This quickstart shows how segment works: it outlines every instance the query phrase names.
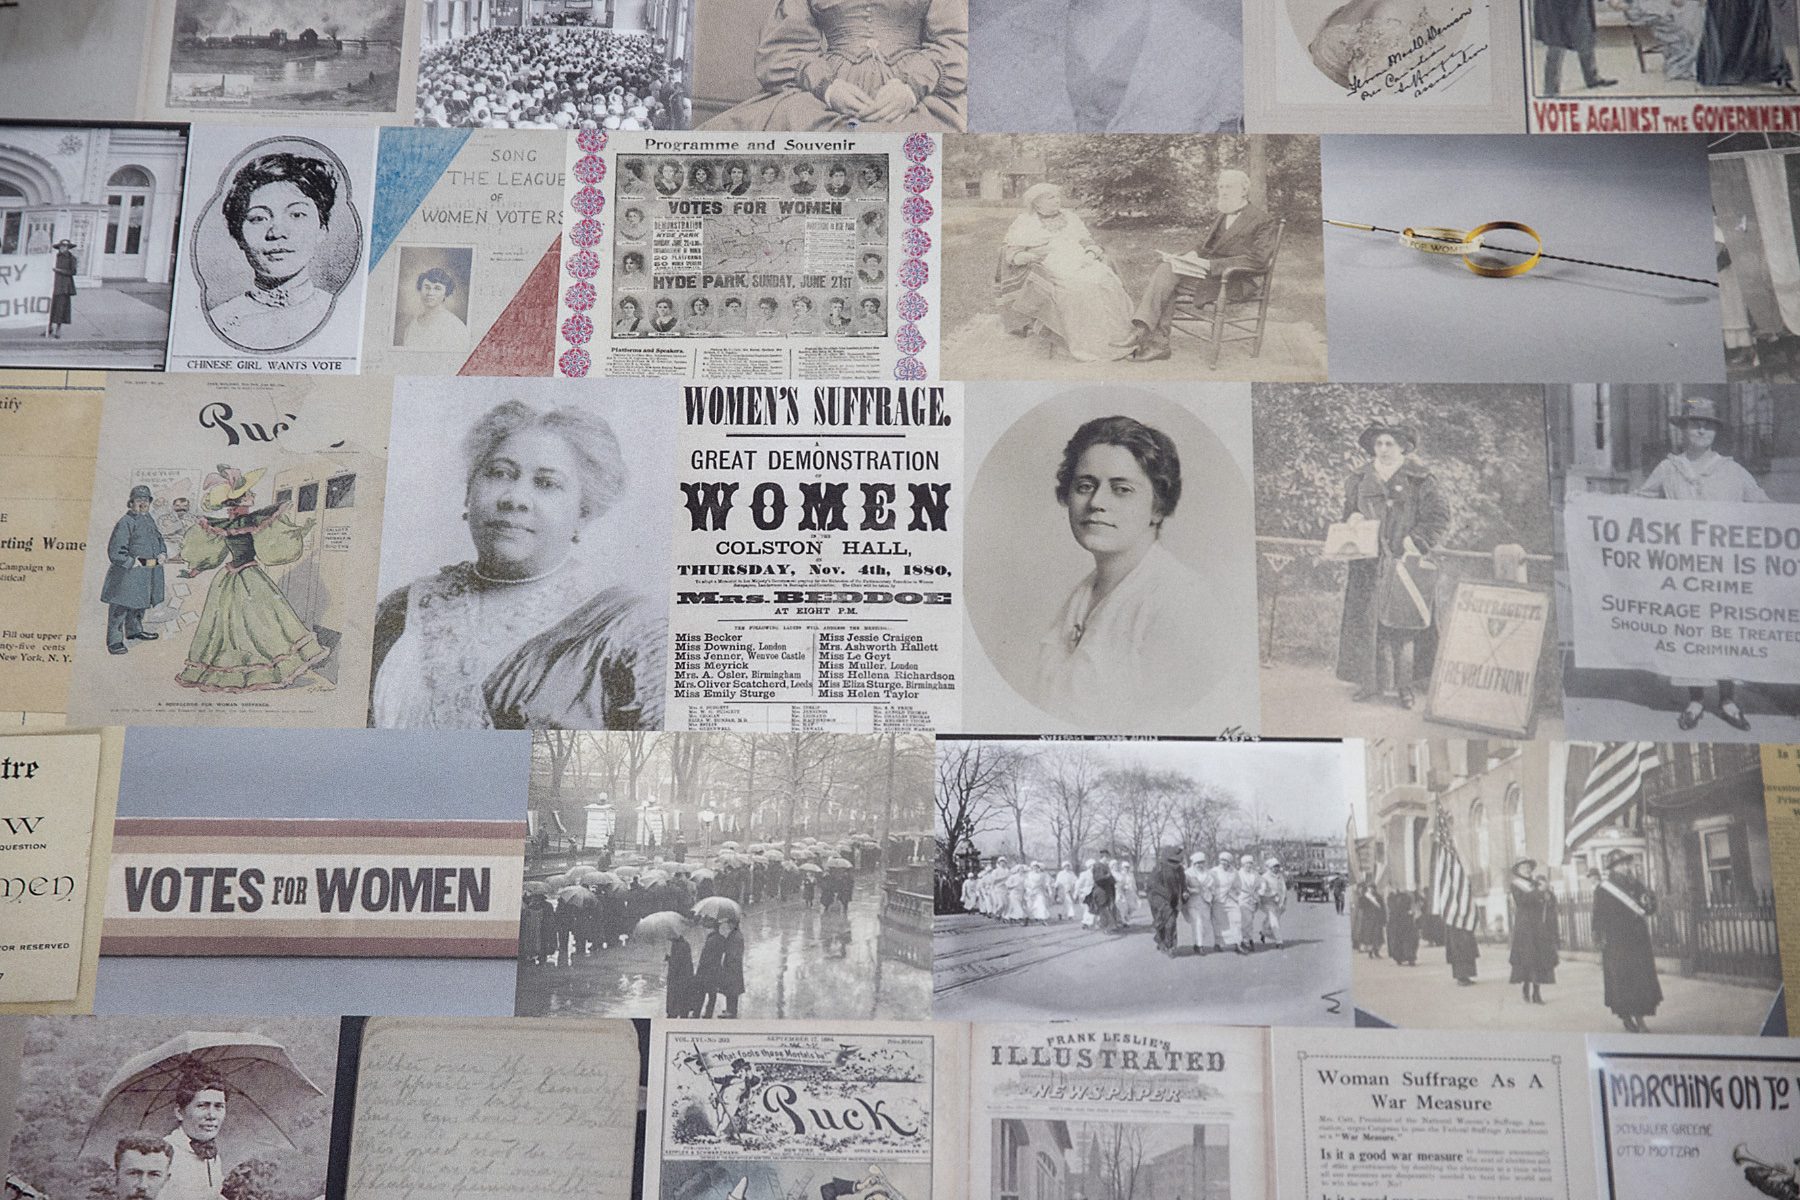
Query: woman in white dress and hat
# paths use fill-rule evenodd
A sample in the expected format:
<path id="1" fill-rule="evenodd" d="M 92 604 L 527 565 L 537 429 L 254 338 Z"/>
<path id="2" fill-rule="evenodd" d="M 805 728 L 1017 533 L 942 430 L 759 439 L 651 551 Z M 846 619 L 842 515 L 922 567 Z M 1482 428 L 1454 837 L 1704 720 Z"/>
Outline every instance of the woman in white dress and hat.
<path id="1" fill-rule="evenodd" d="M 1669 421 L 1681 431 L 1681 447 L 1668 454 L 1636 491 L 1636 495 L 1670 500 L 1767 503 L 1771 500 L 1747 469 L 1713 448 L 1725 426 L 1716 401 L 1708 397 L 1686 397 Z M 1735 680 L 1673 677 L 1670 684 L 1687 689 L 1687 703 L 1677 717 L 1678 727 L 1685 732 L 1696 728 L 1705 712 L 1705 691 L 1716 682 L 1719 699 L 1717 713 L 1726 723 L 1743 732 L 1752 728 L 1737 700 Z"/>

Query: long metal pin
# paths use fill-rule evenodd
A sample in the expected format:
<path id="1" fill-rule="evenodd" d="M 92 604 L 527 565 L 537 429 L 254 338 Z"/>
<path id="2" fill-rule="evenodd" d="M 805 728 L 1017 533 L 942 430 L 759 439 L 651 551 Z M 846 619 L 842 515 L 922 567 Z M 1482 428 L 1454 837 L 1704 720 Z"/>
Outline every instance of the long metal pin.
<path id="1" fill-rule="evenodd" d="M 1569 263 L 1695 283 L 1718 288 L 1718 281 L 1670 273 L 1541 252 L 1542 259 Z M 1326 224 L 1364 232 L 1378 232 L 1399 235 L 1404 231 L 1373 225 L 1324 219 Z M 1534 252 L 1484 243 L 1480 249 L 1527 258 Z M 1421 241 L 1435 241 L 1458 245 L 1455 239 L 1425 236 L 1415 233 L 1414 237 Z"/>

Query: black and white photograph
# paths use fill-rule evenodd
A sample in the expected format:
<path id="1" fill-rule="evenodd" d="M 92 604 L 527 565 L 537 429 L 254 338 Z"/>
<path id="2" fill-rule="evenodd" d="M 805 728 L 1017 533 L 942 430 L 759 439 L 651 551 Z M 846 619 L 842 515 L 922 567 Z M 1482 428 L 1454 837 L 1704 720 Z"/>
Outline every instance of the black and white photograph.
<path id="1" fill-rule="evenodd" d="M 1635 742 L 1511 742 L 1479 739 L 1379 740 L 1366 744 L 1366 786 L 1353 803 L 1350 895 L 1357 1023 L 1396 1027 L 1530 1031 L 1787 1035 L 1761 756 L 1755 746 Z"/>
<path id="2" fill-rule="evenodd" d="M 534 733 L 529 837 L 521 924 L 516 1015 L 560 1018 L 629 1016 L 708 1019 L 927 1019 L 931 1016 L 930 819 L 927 804 L 934 758 L 931 735 L 645 733 L 544 730 Z"/>
<path id="3" fill-rule="evenodd" d="M 524 0 L 476 5 L 454 0 L 425 0 L 421 22 L 415 124 L 433 127 L 589 130 L 687 130 L 696 0 L 609 0 L 603 5 L 566 3 L 562 0 Z"/>
<path id="4" fill-rule="evenodd" d="M 959 131 L 968 130 L 970 0 L 876 0 L 852 6 L 832 0 L 708 0 L 695 48 L 694 127 L 717 131 Z"/>
<path id="5" fill-rule="evenodd" d="M 399 247 L 394 304 L 393 348 L 403 350 L 452 351 L 467 354 L 472 347 L 468 327 L 474 248 L 467 246 L 428 246 L 410 245 Z"/>
<path id="6" fill-rule="evenodd" d="M 1332 381 L 1542 383 L 1593 381 L 1724 380 L 1716 257 L 1703 139 L 1681 137 L 1591 138 L 1361 135 L 1323 138 L 1324 254 Z"/>
<path id="7" fill-rule="evenodd" d="M 188 179 L 186 221 L 176 289 L 176 314 L 170 344 L 171 370 L 250 370 L 355 371 L 361 346 L 375 147 L 374 129 L 320 130 L 311 135 L 236 127 L 207 127 L 198 132 Z"/>
<path id="8" fill-rule="evenodd" d="M 984 1200 L 1011 1200 L 1015 1197 L 1050 1200 L 1065 1196 L 1097 1200 L 1232 1200 L 1230 1123 L 1211 1125 L 1136 1120 L 1087 1121 L 1040 1117 L 1010 1117 L 989 1122 L 991 1184 Z"/>
<path id="9" fill-rule="evenodd" d="M 7 1167 L 9 1197 L 104 1197 L 110 1200 L 205 1200 L 319 1196 L 325 1192 L 338 1054 L 338 1018 L 206 1018 L 204 1030 L 194 1030 L 185 1017 L 25 1017 L 17 1099 L 17 1123 Z"/>
<path id="10" fill-rule="evenodd" d="M 172 125 L 0 122 L 0 367 L 162 370 L 169 336 L 173 283 L 188 145 L 187 128 Z"/>
<path id="11" fill-rule="evenodd" d="M 1535 426 L 1545 409 L 1541 387 L 1261 385 L 1254 390 L 1256 530 L 1263 733 L 1283 736 L 1448 736 L 1458 724 L 1522 736 L 1555 736 L 1560 695 L 1554 624 L 1551 510 L 1545 486 L 1546 447 Z"/>
<path id="12" fill-rule="evenodd" d="M 1570 737 L 1779 743 L 1800 740 L 1800 482 L 1793 465 L 1800 452 L 1800 389 L 1749 382 L 1742 385 L 1579 385 L 1551 390 L 1548 407 L 1552 490 L 1559 514 L 1556 578 L 1565 663 L 1563 712 Z"/>
<path id="13" fill-rule="evenodd" d="M 1648 110 L 1656 115 L 1648 129 L 1631 127 L 1608 129 L 1589 118 L 1582 123 L 1600 132 L 1661 132 L 1667 119 L 1692 113 L 1698 129 L 1755 128 L 1754 123 L 1727 123 L 1741 114 L 1754 119 L 1758 101 L 1791 104 L 1800 56 L 1800 18 L 1790 0 L 1522 0 L 1530 40 L 1528 62 L 1531 99 L 1574 101 L 1590 114 L 1595 107 Z M 1557 116 L 1540 110 L 1534 129 L 1560 133 Z M 1697 123 L 1707 101 L 1708 125 Z"/>
<path id="14" fill-rule="evenodd" d="M 1301 130 L 1322 133 L 1515 133 L 1521 131 L 1524 97 L 1519 68 L 1521 20 L 1514 0 L 1274 0 L 1246 7 L 1246 104 L 1251 132 Z"/>
<path id="15" fill-rule="evenodd" d="M 1232 728 L 1255 732 L 1258 720 L 1248 387 L 1222 385 L 1202 391 L 1111 384 L 1080 387 L 989 385 L 970 394 L 964 452 L 970 474 L 964 518 L 965 711 L 980 728 L 1030 732 L 1217 733 Z"/>
<path id="16" fill-rule="evenodd" d="M 376 119 L 396 112 L 408 5 L 406 0 L 360 0 L 352 5 L 329 0 L 159 0 L 146 80 L 161 93 L 147 96 L 147 107 L 192 116 L 237 116 L 340 114 Z"/>
<path id="17" fill-rule="evenodd" d="M 398 380 L 390 445 L 392 452 L 375 621 L 369 723 L 384 728 L 656 730 L 662 726 L 667 662 L 670 499 L 674 489 L 676 414 L 648 384 L 616 384 L 603 397 L 577 384 L 517 379 L 501 389 L 483 379 Z"/>
<path id="18" fill-rule="evenodd" d="M 1349 798 L 1361 785 L 1355 751 L 1339 743 L 983 738 L 939 736 L 935 788 L 937 852 L 933 947 L 934 1016 L 976 1021 L 1132 1020 L 1271 1025 L 1348 1025 L 1351 1019 L 1347 916 L 1336 903 L 1347 871 L 1344 817 Z"/>
<path id="19" fill-rule="evenodd" d="M 952 140 L 945 151 L 944 355 L 946 376 L 962 379 L 1324 379 L 1326 371 L 1326 312 L 1320 232 L 1319 141 L 1309 137 L 989 134 Z"/>
<path id="20" fill-rule="evenodd" d="M 1796 235 L 1795 184 L 1790 182 L 1800 154 L 1800 135 L 1779 133 L 1721 135 L 1709 141 L 1709 159 L 1714 209 L 1714 226 L 1727 379 L 1733 382 L 1800 383 L 1800 239 Z"/>
<path id="21" fill-rule="evenodd" d="M 1186 133 L 1243 132 L 1244 49 L 1241 0 L 1002 0 L 971 5 L 971 123 L 975 129 L 1025 132 Z"/>

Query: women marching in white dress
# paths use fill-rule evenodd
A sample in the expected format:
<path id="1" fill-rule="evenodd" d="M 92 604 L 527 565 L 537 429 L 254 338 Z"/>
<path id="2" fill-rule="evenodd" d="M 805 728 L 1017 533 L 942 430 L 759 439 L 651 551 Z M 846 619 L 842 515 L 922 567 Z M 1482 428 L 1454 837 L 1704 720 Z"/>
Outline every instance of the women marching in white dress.
<path id="1" fill-rule="evenodd" d="M 1093 873 L 1096 859 L 1087 859 L 1084 864 L 1084 869 L 1077 879 L 1075 891 L 1075 901 L 1082 909 L 1081 923 L 1084 928 L 1091 928 L 1096 921 L 1093 912 L 1086 907 L 1086 901 L 1094 887 Z"/>
<path id="2" fill-rule="evenodd" d="M 1071 864 L 1064 862 L 1055 878 L 1054 885 L 1054 895 L 1056 907 L 1056 917 L 1059 921 L 1076 919 L 1076 893 L 1078 878 Z"/>
<path id="3" fill-rule="evenodd" d="M 1239 948 L 1243 939 L 1240 935 L 1239 911 L 1233 894 L 1237 885 L 1237 872 L 1233 855 L 1227 850 L 1219 853 L 1215 867 L 1210 871 L 1212 901 L 1211 910 L 1215 949 L 1223 949 L 1227 947 Z"/>
<path id="4" fill-rule="evenodd" d="M 1117 884 L 1117 893 L 1116 902 L 1121 923 L 1127 925 L 1131 923 L 1139 907 L 1139 903 L 1134 864 L 1122 857 L 1112 868 Z"/>
<path id="5" fill-rule="evenodd" d="M 1211 905 L 1214 897 L 1212 875 L 1207 867 L 1204 852 L 1196 852 L 1190 856 L 1190 861 L 1185 873 L 1188 890 L 1185 906 L 1185 915 L 1191 927 L 1196 953 L 1218 948 L 1211 918 Z"/>
<path id="6" fill-rule="evenodd" d="M 961 904 L 964 912 L 974 912 L 979 911 L 980 888 L 980 876 L 974 872 L 964 877 L 961 889 Z"/>
<path id="7" fill-rule="evenodd" d="M 1024 877 L 1024 884 L 1027 920 L 1048 923 L 1050 916 L 1050 877 L 1039 862 L 1033 861 Z"/>
<path id="8" fill-rule="evenodd" d="M 1005 906 L 1003 917 L 1007 922 L 1024 921 L 1026 917 L 1024 895 L 1025 887 L 1024 883 L 1025 873 L 1023 865 L 1015 865 L 1008 873 L 1004 882 Z"/>

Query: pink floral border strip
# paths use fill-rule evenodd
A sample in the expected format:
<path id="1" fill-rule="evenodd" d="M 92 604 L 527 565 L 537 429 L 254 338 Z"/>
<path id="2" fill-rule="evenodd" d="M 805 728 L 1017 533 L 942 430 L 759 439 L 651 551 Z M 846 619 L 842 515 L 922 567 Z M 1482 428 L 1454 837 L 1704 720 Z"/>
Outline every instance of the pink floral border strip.
<path id="1" fill-rule="evenodd" d="M 925 259 L 932 246 L 932 239 L 924 227 L 934 217 L 933 207 L 924 194 L 934 184 L 934 173 L 924 164 L 936 150 L 936 142 L 929 134 L 918 133 L 907 137 L 903 145 L 903 154 L 912 164 L 905 171 L 903 181 L 907 195 L 901 204 L 906 226 L 899 235 L 904 257 L 895 275 L 905 290 L 897 302 L 896 310 L 903 322 L 897 331 L 896 344 L 902 355 L 895 364 L 894 375 L 897 380 L 913 381 L 926 379 L 929 372 L 917 356 L 926 348 L 927 342 L 918 324 L 929 313 L 929 306 L 921 291 L 929 281 L 930 271 Z"/>
<path id="2" fill-rule="evenodd" d="M 607 133 L 602 130 L 582 130 L 577 136 L 577 146 L 581 153 L 571 169 L 574 180 L 581 185 L 569 198 L 567 241 L 576 249 L 570 254 L 565 247 L 562 265 L 562 306 L 568 313 L 560 325 L 561 338 L 567 345 L 556 361 L 560 375 L 571 378 L 586 378 L 593 366 L 588 346 L 596 331 L 590 314 L 598 296 L 593 280 L 601 267 L 596 249 L 605 231 L 599 218 L 606 206 L 602 186 L 607 170 L 601 154 L 607 143 Z"/>

